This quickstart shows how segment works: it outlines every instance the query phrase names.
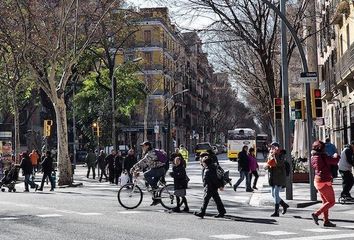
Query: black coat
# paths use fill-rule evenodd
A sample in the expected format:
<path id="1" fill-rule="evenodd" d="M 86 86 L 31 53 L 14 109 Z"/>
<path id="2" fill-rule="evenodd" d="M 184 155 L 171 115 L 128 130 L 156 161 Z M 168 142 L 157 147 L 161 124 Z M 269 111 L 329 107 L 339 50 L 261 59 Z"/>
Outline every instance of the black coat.
<path id="1" fill-rule="evenodd" d="M 106 166 L 105 155 L 99 155 L 97 158 L 96 164 L 97 164 L 100 169 L 104 169 Z"/>
<path id="2" fill-rule="evenodd" d="M 239 157 L 238 164 L 238 170 L 241 171 L 245 171 L 249 172 L 250 168 L 249 170 L 249 163 L 247 153 L 246 151 L 241 151 L 239 154 L 238 159 Z"/>
<path id="3" fill-rule="evenodd" d="M 116 156 L 114 160 L 114 169 L 118 172 L 122 172 L 122 167 L 124 159 L 122 156 Z"/>
<path id="4" fill-rule="evenodd" d="M 50 157 L 45 157 L 41 164 L 43 173 L 47 174 L 51 174 L 51 173 L 53 170 L 53 158 L 49 156 Z"/>
<path id="5" fill-rule="evenodd" d="M 23 171 L 23 175 L 27 175 L 32 174 L 32 170 L 33 170 L 31 161 L 29 157 L 24 157 L 21 161 L 20 165 L 20 169 L 21 167 Z"/>
<path id="6" fill-rule="evenodd" d="M 173 166 L 171 174 L 171 176 L 174 180 L 174 186 L 175 190 L 182 189 L 186 189 L 187 187 L 187 176 L 185 168 L 183 165 L 184 164 L 181 164 L 177 166 Z"/>
<path id="7" fill-rule="evenodd" d="M 110 154 L 105 158 L 106 164 L 107 164 L 109 169 L 114 169 L 114 162 L 115 156 L 111 154 Z"/>
<path id="8" fill-rule="evenodd" d="M 133 165 L 137 163 L 137 157 L 136 159 L 135 155 L 127 155 L 129 156 L 125 157 L 124 162 L 124 170 L 127 170 L 125 171 L 130 172 L 130 170 L 133 166 Z"/>
<path id="9" fill-rule="evenodd" d="M 213 192 L 217 191 L 219 187 L 221 187 L 220 181 L 218 180 L 216 170 L 216 166 L 213 164 L 209 164 L 211 165 L 206 168 L 205 169 L 203 179 L 203 185 L 206 191 L 209 192 Z"/>

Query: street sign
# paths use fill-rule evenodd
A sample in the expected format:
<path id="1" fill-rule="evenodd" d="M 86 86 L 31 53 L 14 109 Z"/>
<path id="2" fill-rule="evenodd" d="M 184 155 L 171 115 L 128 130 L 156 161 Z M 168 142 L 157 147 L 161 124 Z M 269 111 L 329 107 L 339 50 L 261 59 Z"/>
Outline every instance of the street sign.
<path id="1" fill-rule="evenodd" d="M 159 133 L 159 127 L 160 126 L 156 125 L 154 127 L 154 133 L 157 134 Z"/>
<path id="2" fill-rule="evenodd" d="M 2 131 L 4 132 L 0 132 L 0 137 L 1 139 L 5 139 L 12 138 L 12 132 L 10 131 Z"/>
<path id="3" fill-rule="evenodd" d="M 302 72 L 300 75 L 300 77 L 299 82 L 302 83 L 316 83 L 317 81 L 317 72 Z"/>

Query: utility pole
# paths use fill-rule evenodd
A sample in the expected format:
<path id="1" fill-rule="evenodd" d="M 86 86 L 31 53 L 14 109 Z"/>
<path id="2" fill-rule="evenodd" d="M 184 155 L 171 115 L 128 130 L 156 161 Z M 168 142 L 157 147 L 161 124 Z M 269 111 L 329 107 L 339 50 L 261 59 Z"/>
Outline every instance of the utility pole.
<path id="1" fill-rule="evenodd" d="M 306 20 L 307 34 L 311 36 L 306 40 L 306 45 L 308 64 L 308 68 L 309 72 L 318 72 L 317 46 L 316 27 L 316 1 L 309 1 L 308 3 L 307 12 L 306 16 L 308 16 Z M 314 137 L 313 130 L 312 132 L 313 126 L 312 114 L 311 107 L 311 88 L 309 82 L 306 85 L 306 105 L 307 111 L 307 126 L 309 130 L 307 140 L 308 138 L 308 160 L 309 166 L 310 192 L 312 201 L 317 201 L 317 194 L 316 190 L 314 186 L 314 171 L 310 164 L 311 158 L 311 154 L 310 154 Z"/>
<path id="2" fill-rule="evenodd" d="M 289 94 L 288 73 L 287 50 L 288 45 L 287 42 L 287 29 L 285 23 L 281 20 L 281 56 L 282 64 L 281 62 L 282 84 L 282 94 L 284 110 L 283 113 L 283 146 L 286 151 L 286 159 L 289 163 L 290 169 L 292 164 L 290 150 L 290 127 L 289 104 Z M 293 179 L 292 173 L 292 168 L 286 182 L 286 200 L 292 200 L 293 198 L 292 177 Z M 280 0 L 280 10 L 286 17 L 286 0 Z"/>

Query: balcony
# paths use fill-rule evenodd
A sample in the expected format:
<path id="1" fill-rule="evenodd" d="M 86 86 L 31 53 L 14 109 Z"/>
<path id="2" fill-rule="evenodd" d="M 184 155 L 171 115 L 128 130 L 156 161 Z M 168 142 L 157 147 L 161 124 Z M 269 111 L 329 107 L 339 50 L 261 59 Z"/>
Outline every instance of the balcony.
<path id="1" fill-rule="evenodd" d="M 344 80 L 354 75 L 354 42 L 349 48 L 343 55 L 343 56 L 339 58 L 337 63 L 335 67 L 336 67 L 336 76 L 335 76 L 337 85 L 338 84 L 341 84 L 343 80 Z"/>
<path id="2" fill-rule="evenodd" d="M 334 12 L 332 20 L 334 24 L 342 25 L 343 23 L 343 16 L 344 14 L 347 18 L 349 16 L 350 12 L 350 5 L 349 0 L 344 0 L 338 1 L 340 0 L 335 0 L 334 2 L 333 0 L 333 5 L 335 8 L 335 12 Z"/>
<path id="3" fill-rule="evenodd" d="M 157 41 L 148 42 L 142 41 L 137 41 L 132 45 L 136 48 L 141 47 L 161 47 L 162 49 L 163 44 L 161 42 Z"/>

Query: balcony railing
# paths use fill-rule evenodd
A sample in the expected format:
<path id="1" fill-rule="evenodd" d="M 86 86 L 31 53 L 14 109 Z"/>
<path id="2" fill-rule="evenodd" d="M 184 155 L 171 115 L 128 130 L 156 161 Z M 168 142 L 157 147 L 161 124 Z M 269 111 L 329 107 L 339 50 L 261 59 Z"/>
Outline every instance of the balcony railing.
<path id="1" fill-rule="evenodd" d="M 344 79 L 348 77 L 351 74 L 353 74 L 354 68 L 354 43 L 352 43 L 348 50 L 339 58 L 337 63 L 336 66 L 336 82 L 339 83 Z"/>

